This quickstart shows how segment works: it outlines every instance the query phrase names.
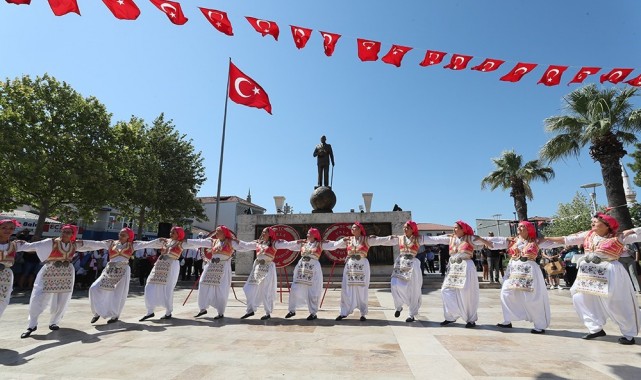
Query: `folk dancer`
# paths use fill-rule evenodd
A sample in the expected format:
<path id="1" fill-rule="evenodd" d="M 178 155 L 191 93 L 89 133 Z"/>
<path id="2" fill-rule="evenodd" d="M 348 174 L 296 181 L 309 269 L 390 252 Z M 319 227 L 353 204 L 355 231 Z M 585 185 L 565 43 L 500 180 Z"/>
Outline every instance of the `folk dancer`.
<path id="1" fill-rule="evenodd" d="M 323 288 L 323 275 L 321 266 L 319 260 L 323 250 L 334 250 L 339 243 L 332 241 L 322 241 L 321 235 L 319 230 L 311 227 L 308 231 L 306 240 L 302 240 L 287 242 L 283 242 L 286 248 L 292 251 L 301 251 L 301 257 L 294 269 L 293 282 L 290 291 L 289 297 L 288 312 L 284 318 L 290 318 L 296 315 L 296 310 L 299 306 L 307 304 L 309 315 L 306 320 L 313 320 L 317 319 L 317 315 L 321 300 L 321 295 Z"/>
<path id="2" fill-rule="evenodd" d="M 620 223 L 613 217 L 603 213 L 598 213 L 592 218 L 591 230 L 563 237 L 548 237 L 547 240 L 554 241 L 568 245 L 578 245 L 583 244 L 585 255 L 578 263 L 578 275 L 571 289 L 572 298 L 575 309 L 589 332 L 582 338 L 588 340 L 607 335 L 603 329 L 608 318 L 618 325 L 622 336 L 617 342 L 624 345 L 633 345 L 641 327 L 641 317 L 638 304 L 631 280 L 624 267 L 617 261 L 623 250 L 625 244 L 641 241 L 641 229 L 637 228 L 617 233 Z"/>
<path id="3" fill-rule="evenodd" d="M 89 297 L 90 305 L 93 316 L 90 323 L 96 323 L 100 317 L 107 319 L 107 323 L 113 323 L 118 321 L 124 306 L 128 294 L 131 277 L 131 270 L 129 265 L 129 261 L 136 250 L 144 250 L 150 242 L 134 241 L 134 233 L 132 229 L 128 228 L 123 228 L 119 233 L 119 239 L 115 241 L 111 240 L 104 241 L 102 249 L 105 249 L 108 253 L 109 261 L 99 277 L 89 288 Z"/>
<path id="4" fill-rule="evenodd" d="M 18 227 L 22 225 L 15 220 L 8 219 L 0 220 L 0 318 L 9 303 L 14 281 L 13 271 L 10 268 L 14 265 L 18 242 L 13 241 L 9 241 L 17 226 Z"/>
<path id="5" fill-rule="evenodd" d="M 366 321 L 366 317 L 368 313 L 368 292 L 370 280 L 370 266 L 367 258 L 367 254 L 371 246 L 385 245 L 390 239 L 386 237 L 366 236 L 366 231 L 363 225 L 356 221 L 351 227 L 352 236 L 346 237 L 339 241 L 336 247 L 338 249 L 346 248 L 348 255 L 344 268 L 341 289 L 340 314 L 335 320 L 339 321 L 345 318 L 358 308 L 361 314 L 360 321 Z"/>
<path id="6" fill-rule="evenodd" d="M 441 290 L 444 312 L 444 321 L 439 324 L 445 326 L 455 322 L 459 317 L 466 321 L 465 328 L 475 328 L 478 317 L 477 313 L 479 301 L 479 291 L 477 271 L 473 259 L 475 245 L 484 245 L 492 247 L 492 242 L 475 235 L 472 226 L 460 220 L 454 224 L 452 235 L 424 236 L 422 241 L 425 245 L 448 244 L 450 257 L 448 266 Z"/>
<path id="7" fill-rule="evenodd" d="M 160 249 L 161 253 L 152 270 L 148 278 L 145 288 L 145 303 L 147 310 L 147 314 L 138 321 L 144 321 L 155 316 L 154 309 L 157 307 L 165 307 L 165 314 L 159 319 L 167 320 L 172 318 L 174 289 L 178 280 L 180 268 L 179 259 L 184 249 L 205 247 L 210 248 L 212 245 L 212 239 L 185 239 L 185 233 L 182 227 L 175 226 L 170 229 L 170 239 L 160 238 L 147 243 L 145 247 Z"/>
<path id="8" fill-rule="evenodd" d="M 217 314 L 214 318 L 216 320 L 223 318 L 226 308 L 231 287 L 232 274 L 231 265 L 231 259 L 234 252 L 239 246 L 237 241 L 231 230 L 223 225 L 219 225 L 215 231 L 215 237 L 212 248 L 201 248 L 201 253 L 206 263 L 199 280 L 198 299 L 199 312 L 194 317 L 199 317 L 207 313 L 207 308 L 210 306 L 216 308 Z"/>
<path id="9" fill-rule="evenodd" d="M 535 226 L 530 221 L 522 221 L 517 225 L 517 238 L 490 237 L 486 239 L 493 242 L 495 249 L 507 249 L 511 258 L 508 264 L 501 290 L 500 297 L 504 320 L 496 325 L 500 328 L 512 328 L 512 321 L 524 320 L 533 323 L 534 328 L 530 332 L 534 334 L 543 334 L 550 324 L 551 316 L 548 294 L 542 272 L 535 260 L 540 249 L 548 249 L 563 245 L 557 243 L 549 242 L 543 239 L 537 239 Z"/>
<path id="10" fill-rule="evenodd" d="M 71 261 L 76 252 L 92 251 L 100 248 L 101 242 L 85 240 L 81 241 L 76 241 L 78 226 L 67 224 L 61 228 L 61 236 L 54 239 L 50 238 L 31 243 L 24 243 L 17 249 L 27 252 L 35 252 L 44 265 L 36 277 L 30 299 L 28 325 L 27 331 L 20 336 L 27 339 L 37 328 L 39 316 L 51 302 L 51 312 L 49 329 L 53 331 L 60 329 L 58 325 L 62 319 L 73 291 L 75 278 L 75 271 Z"/>
<path id="11" fill-rule="evenodd" d="M 277 281 L 276 268 L 273 262 L 278 249 L 284 249 L 285 247 L 282 240 L 276 240 L 275 229 L 266 226 L 263 230 L 258 240 L 250 242 L 239 241 L 239 246 L 236 251 L 256 251 L 256 259 L 254 260 L 251 272 L 243 288 L 247 301 L 246 313 L 240 319 L 245 319 L 254 315 L 256 310 L 262 305 L 266 314 L 259 319 L 266 320 L 271 319 L 271 314 L 277 289 Z"/>

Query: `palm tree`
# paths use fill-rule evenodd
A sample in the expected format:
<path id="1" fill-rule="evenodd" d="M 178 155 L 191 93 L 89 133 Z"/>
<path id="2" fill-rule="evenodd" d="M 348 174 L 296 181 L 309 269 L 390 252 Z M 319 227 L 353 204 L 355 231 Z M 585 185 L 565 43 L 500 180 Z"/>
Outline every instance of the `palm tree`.
<path id="1" fill-rule="evenodd" d="M 532 190 L 529 183 L 534 180 L 541 180 L 546 183 L 554 177 L 554 172 L 552 168 L 541 166 L 540 160 L 533 160 L 522 165 L 523 160 L 521 155 L 516 154 L 514 150 L 509 151 L 504 151 L 500 157 L 492 159 L 496 169 L 483 179 L 481 183 L 482 190 L 489 187 L 491 191 L 499 187 L 505 190 L 510 189 L 510 196 L 514 198 L 514 204 L 517 214 L 518 220 L 527 220 L 527 200 L 533 200 Z"/>
<path id="2" fill-rule="evenodd" d="M 540 158 L 548 162 L 572 156 L 578 157 L 582 148 L 589 144 L 589 153 L 593 160 L 600 164 L 606 196 L 613 215 L 620 222 L 621 230 L 633 227 L 624 192 L 620 159 L 627 153 L 623 146 L 637 141 L 635 134 L 641 131 L 641 110 L 632 108 L 631 98 L 636 96 L 637 88 L 618 89 L 614 88 L 600 90 L 594 85 L 589 85 L 571 92 L 565 99 L 566 115 L 551 117 L 545 120 L 546 131 L 556 133 L 540 150 Z"/>

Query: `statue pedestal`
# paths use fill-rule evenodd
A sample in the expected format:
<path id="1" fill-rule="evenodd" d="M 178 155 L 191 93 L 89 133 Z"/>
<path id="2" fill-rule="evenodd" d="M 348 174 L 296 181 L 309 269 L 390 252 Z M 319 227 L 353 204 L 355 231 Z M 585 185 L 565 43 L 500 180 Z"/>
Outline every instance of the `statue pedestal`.
<path id="1" fill-rule="evenodd" d="M 312 206 L 312 213 L 332 213 L 333 208 L 336 204 L 336 196 L 330 187 L 322 186 L 316 188 L 312 194 L 310 198 L 310 203 Z"/>

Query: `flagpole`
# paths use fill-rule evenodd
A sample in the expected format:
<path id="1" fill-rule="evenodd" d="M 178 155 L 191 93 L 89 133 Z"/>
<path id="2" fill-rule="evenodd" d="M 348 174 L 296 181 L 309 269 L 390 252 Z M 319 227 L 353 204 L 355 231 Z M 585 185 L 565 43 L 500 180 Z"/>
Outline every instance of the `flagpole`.
<path id="1" fill-rule="evenodd" d="M 218 227 L 219 208 L 220 200 L 221 186 L 222 174 L 223 162 L 224 148 L 225 138 L 226 122 L 227 108 L 229 96 L 229 88 L 230 78 L 229 69 L 228 70 L 228 80 L 226 88 L 226 92 L 224 112 L 223 126 L 222 130 L 221 151 L 220 156 L 219 171 L 217 189 L 216 203 L 215 224 L 215 228 Z M 231 66 L 231 58 L 229 58 L 229 67 Z"/>

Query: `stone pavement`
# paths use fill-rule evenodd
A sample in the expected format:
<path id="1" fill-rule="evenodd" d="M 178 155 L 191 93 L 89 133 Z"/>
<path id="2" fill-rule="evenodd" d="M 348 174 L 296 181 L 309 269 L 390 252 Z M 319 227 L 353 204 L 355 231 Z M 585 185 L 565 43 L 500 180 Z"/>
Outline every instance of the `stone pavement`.
<path id="1" fill-rule="evenodd" d="M 316 321 L 307 321 L 308 310 L 299 310 L 293 319 L 284 319 L 287 309 L 287 294 L 283 295 L 283 304 L 277 300 L 271 320 L 261 321 L 262 310 L 250 319 L 240 320 L 245 311 L 243 290 L 236 287 L 237 301 L 232 292 L 224 320 L 213 321 L 214 311 L 198 319 L 192 318 L 197 311 L 195 292 L 186 305 L 182 304 L 189 291 L 186 286 L 175 293 L 174 319 L 162 322 L 156 318 L 143 322 L 137 321 L 146 313 L 141 288 L 133 286 L 120 322 L 107 325 L 103 319 L 93 326 L 86 292 L 76 291 L 58 331 L 48 331 L 48 311 L 41 316 L 39 329 L 28 339 L 19 339 L 26 328 L 28 295 L 15 297 L 0 320 L 0 379 L 210 379 L 214 377 L 252 379 L 330 378 L 345 379 L 641 379 L 641 337 L 633 347 L 617 344 L 619 330 L 610 322 L 604 327 L 609 336 L 592 341 L 579 339 L 586 331 L 572 307 L 568 290 L 550 290 L 552 325 L 545 335 L 530 335 L 531 324 L 516 321 L 512 330 L 502 331 L 493 326 L 502 320 L 498 289 L 481 289 L 478 327 L 467 330 L 460 322 L 443 328 L 437 324 L 444 319 L 439 290 L 425 289 L 419 322 L 406 323 L 407 311 L 395 318 L 390 289 L 371 289 L 368 321 L 360 322 L 357 315 L 336 323 L 340 291 L 330 289 Z M 163 315 L 163 310 L 156 310 L 157 317 Z"/>

